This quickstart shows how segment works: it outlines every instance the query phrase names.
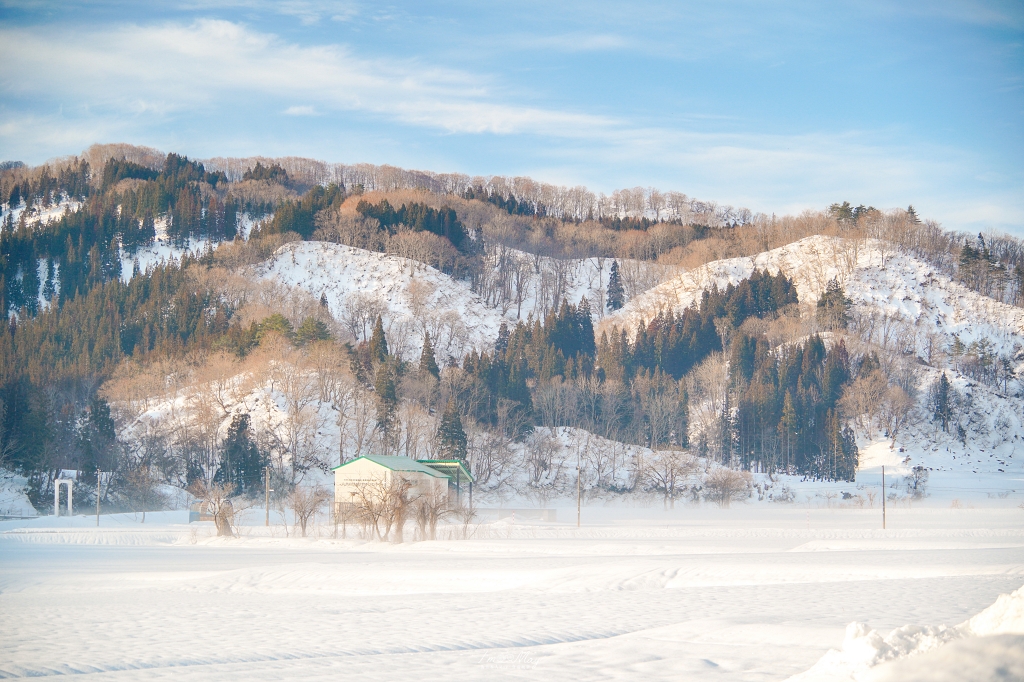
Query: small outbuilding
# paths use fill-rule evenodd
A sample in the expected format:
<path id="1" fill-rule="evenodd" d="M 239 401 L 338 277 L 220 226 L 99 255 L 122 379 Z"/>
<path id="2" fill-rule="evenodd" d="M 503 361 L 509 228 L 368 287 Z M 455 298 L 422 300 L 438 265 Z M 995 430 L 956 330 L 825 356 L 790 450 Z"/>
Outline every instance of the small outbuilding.
<path id="1" fill-rule="evenodd" d="M 465 465 L 457 460 L 415 460 L 411 458 L 398 456 L 367 455 L 355 459 L 334 468 L 335 480 L 335 507 L 338 511 L 345 505 L 357 504 L 360 499 L 368 495 L 384 496 L 390 488 L 395 477 L 400 477 L 411 484 L 409 492 L 410 496 L 435 498 L 445 495 L 454 494 L 460 498 L 463 486 L 472 484 L 472 477 Z"/>
<path id="2" fill-rule="evenodd" d="M 461 505 L 464 491 L 468 490 L 470 507 L 472 504 L 472 485 L 474 480 L 469 470 L 463 461 L 458 459 L 436 460 L 417 460 L 419 463 L 448 476 L 449 484 L 449 493 L 455 496 L 457 503 Z"/>
<path id="3" fill-rule="evenodd" d="M 449 477 L 441 472 L 424 465 L 409 457 L 397 457 L 382 455 L 368 455 L 364 457 L 359 457 L 334 468 L 334 496 L 335 508 L 340 509 L 342 505 L 355 504 L 362 498 L 371 497 L 378 498 L 387 496 L 395 477 L 400 477 L 412 484 L 409 494 L 416 497 L 437 497 L 446 494 L 449 483 Z"/>

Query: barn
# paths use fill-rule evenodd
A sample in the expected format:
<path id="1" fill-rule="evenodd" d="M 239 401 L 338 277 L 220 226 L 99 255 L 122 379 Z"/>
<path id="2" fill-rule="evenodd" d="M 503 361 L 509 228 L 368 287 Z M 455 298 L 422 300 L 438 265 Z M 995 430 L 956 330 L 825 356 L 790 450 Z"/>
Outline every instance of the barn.
<path id="1" fill-rule="evenodd" d="M 345 504 L 355 504 L 359 497 L 369 495 L 383 495 L 390 487 L 395 477 L 400 477 L 412 484 L 408 494 L 414 497 L 429 497 L 436 498 L 442 495 L 453 495 L 460 504 L 464 487 L 469 487 L 471 497 L 472 476 L 464 464 L 457 460 L 419 460 L 398 456 L 366 455 L 347 462 L 333 469 L 335 476 L 335 508 L 340 509 Z"/>

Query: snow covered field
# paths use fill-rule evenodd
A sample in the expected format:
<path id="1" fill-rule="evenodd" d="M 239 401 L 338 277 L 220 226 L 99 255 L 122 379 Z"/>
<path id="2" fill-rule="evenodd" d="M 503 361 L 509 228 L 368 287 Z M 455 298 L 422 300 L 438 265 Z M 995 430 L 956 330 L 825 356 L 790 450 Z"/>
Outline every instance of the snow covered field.
<path id="1" fill-rule="evenodd" d="M 1009 501 L 993 500 L 990 507 L 893 506 L 884 532 L 879 510 L 746 503 L 729 509 L 680 505 L 677 509 L 610 507 L 584 508 L 582 529 L 575 529 L 575 509 L 559 509 L 556 524 L 507 519 L 470 525 L 469 538 L 392 545 L 329 538 L 332 526 L 320 526 L 311 538 L 285 537 L 282 526 L 262 527 L 262 510 L 255 511 L 236 539 L 216 539 L 209 524 L 186 525 L 184 511 L 149 514 L 144 525 L 133 515 L 104 516 L 97 530 L 93 516 L 0 522 L 0 678 L 84 674 L 91 680 L 221 679 L 680 680 L 896 679 L 967 679 L 1020 679 L 1024 666 L 1024 593 L 996 600 L 1024 586 L 1024 510 Z M 938 648 L 886 664 L 886 660 L 930 646 Z M 951 629 L 991 606 L 984 616 L 957 630 Z"/>

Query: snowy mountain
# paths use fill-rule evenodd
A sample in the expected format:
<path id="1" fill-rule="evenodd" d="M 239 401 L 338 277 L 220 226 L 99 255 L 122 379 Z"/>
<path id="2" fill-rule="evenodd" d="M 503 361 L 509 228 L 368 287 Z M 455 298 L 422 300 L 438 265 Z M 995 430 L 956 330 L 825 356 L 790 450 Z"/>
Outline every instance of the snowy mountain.
<path id="1" fill-rule="evenodd" d="M 444 356 L 459 358 L 471 348 L 483 349 L 492 346 L 503 318 L 499 312 L 486 306 L 466 282 L 456 280 L 433 268 L 414 260 L 333 243 L 309 241 L 284 244 L 273 257 L 253 269 L 257 277 L 304 290 L 315 297 L 325 296 L 331 313 L 340 323 L 350 322 L 357 338 L 365 338 L 378 312 L 383 316 L 391 345 L 397 346 L 407 360 L 417 357 L 422 344 L 423 332 L 429 330 L 436 350 Z"/>
<path id="2" fill-rule="evenodd" d="M 985 339 L 995 354 L 1017 358 L 1024 343 L 1024 311 L 982 296 L 938 273 L 927 263 L 886 249 L 885 244 L 815 236 L 751 257 L 716 261 L 676 275 L 632 298 L 623 309 L 600 319 L 612 259 L 559 261 L 510 250 L 505 255 L 531 267 L 521 306 L 486 300 L 467 283 L 413 260 L 332 243 L 311 241 L 286 243 L 268 260 L 249 269 L 247 275 L 302 290 L 315 298 L 324 297 L 335 320 L 359 338 L 364 338 L 378 313 L 383 316 L 390 346 L 410 361 L 418 357 L 424 332 L 429 330 L 440 360 L 457 361 L 469 349 L 490 350 L 502 321 L 514 325 L 518 306 L 521 317 L 542 314 L 553 305 L 551 284 L 557 280 L 565 298 L 589 297 L 598 329 L 621 325 L 630 330 L 662 309 L 680 310 L 697 301 L 704 288 L 740 282 L 756 268 L 783 272 L 795 280 L 802 305 L 812 307 L 830 279 L 839 279 L 853 303 L 853 317 L 874 330 L 863 334 L 879 345 L 897 326 L 905 350 L 924 358 L 929 350 L 946 349 L 956 337 L 966 345 Z M 916 465 L 928 468 L 935 492 L 945 489 L 952 498 L 967 488 L 981 495 L 1024 486 L 1024 453 L 1015 453 L 1024 432 L 1024 406 L 1017 381 L 1002 386 L 985 383 L 953 370 L 918 364 L 915 417 L 897 438 L 896 448 L 880 426 L 856 423 L 861 460 L 857 484 L 805 482 L 796 477 L 755 477 L 758 499 L 799 499 L 850 492 L 874 484 L 883 463 L 893 480 L 902 480 Z M 491 483 L 508 493 L 533 495 L 532 490 L 555 496 L 572 494 L 574 484 L 558 472 L 573 470 L 578 455 L 592 483 L 619 488 L 628 485 L 625 460 L 639 456 L 650 462 L 655 452 L 602 439 L 579 429 L 537 430 L 528 443 L 513 447 Z M 255 427 L 289 440 L 297 425 L 286 386 L 271 376 L 242 373 L 217 380 L 231 390 L 215 429 L 223 438 L 234 414 L 249 413 Z M 334 464 L 343 448 L 350 457 L 360 429 L 372 430 L 372 420 L 340 422 L 331 405 L 311 399 L 304 408 L 303 434 L 315 459 Z M 208 386 L 165 397 L 140 416 L 133 432 L 185 419 Z M 929 390 L 944 371 L 956 398 L 956 422 L 964 432 L 944 432 L 930 419 Z M 550 453 L 549 469 L 533 482 L 528 468 L 540 452 Z M 293 372 L 291 379 L 316 383 L 312 368 Z"/>
<path id="3" fill-rule="evenodd" d="M 610 275 L 612 258 L 558 259 L 537 256 L 507 248 L 501 256 L 526 270 L 520 304 L 507 296 L 487 294 L 488 300 L 472 290 L 468 281 L 458 280 L 434 268 L 411 259 L 328 242 L 306 241 L 285 244 L 268 260 L 252 269 L 253 276 L 300 289 L 317 298 L 325 295 L 331 314 L 358 338 L 363 338 L 377 311 L 383 316 L 390 344 L 397 346 L 407 360 L 419 357 L 424 330 L 429 331 L 436 350 L 443 357 L 458 359 L 471 349 L 490 350 L 503 320 L 511 326 L 518 320 L 542 316 L 565 298 L 575 303 L 585 296 L 590 302 L 595 320 L 603 316 L 604 291 Z M 622 265 L 642 272 L 636 279 L 653 283 L 662 269 L 634 261 L 622 261 Z M 501 265 L 493 264 L 493 276 L 498 279 Z"/>
<path id="4" fill-rule="evenodd" d="M 632 300 L 602 322 L 598 329 L 623 328 L 630 331 L 665 310 L 680 311 L 698 302 L 704 289 L 739 283 L 757 269 L 783 273 L 794 280 L 802 306 L 813 306 L 831 278 L 839 279 L 852 303 L 851 312 L 861 337 L 877 345 L 893 347 L 901 355 L 924 359 L 947 353 L 957 339 L 965 347 L 982 344 L 993 358 L 1006 357 L 1020 371 L 1024 341 L 1024 311 L 977 293 L 939 273 L 931 265 L 876 241 L 814 236 L 750 257 L 719 260 L 677 275 Z M 899 435 L 894 451 L 883 429 L 860 426 L 856 429 L 861 452 L 860 471 L 878 473 L 883 463 L 891 475 L 907 475 L 915 465 L 929 469 L 933 486 L 985 491 L 1008 485 L 1024 490 L 1024 451 L 1016 453 L 1017 446 L 1024 446 L 1024 406 L 1020 382 L 1012 380 L 998 386 L 972 379 L 951 367 L 943 370 L 917 362 L 917 407 L 909 428 Z M 932 421 L 929 391 L 944 371 L 957 397 L 959 434 L 945 433 Z"/>
<path id="5" fill-rule="evenodd" d="M 1004 304 L 977 293 L 939 273 L 929 264 L 908 255 L 895 253 L 892 248 L 876 240 L 852 240 L 817 235 L 753 256 L 714 261 L 681 273 L 631 300 L 622 309 L 604 319 L 603 328 L 621 327 L 629 331 L 635 330 L 640 321 L 649 321 L 661 310 L 680 311 L 699 301 L 702 290 L 717 286 L 723 289 L 748 277 L 755 268 L 775 273 L 781 271 L 795 282 L 802 304 L 815 304 L 831 278 L 837 278 L 853 303 L 853 314 L 909 322 L 915 333 L 913 340 L 918 356 L 927 357 L 929 342 L 946 347 L 956 338 L 966 345 L 987 338 L 998 354 L 1015 356 L 1024 346 L 1024 309 Z M 879 324 L 878 334 L 885 333 Z"/>

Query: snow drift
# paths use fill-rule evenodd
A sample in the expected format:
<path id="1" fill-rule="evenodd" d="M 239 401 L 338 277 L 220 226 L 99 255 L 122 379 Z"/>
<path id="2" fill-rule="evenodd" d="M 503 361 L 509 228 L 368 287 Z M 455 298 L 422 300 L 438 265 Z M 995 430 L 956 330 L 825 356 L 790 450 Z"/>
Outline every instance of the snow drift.
<path id="1" fill-rule="evenodd" d="M 884 636 L 864 623 L 853 622 L 848 626 L 842 648 L 830 651 L 808 671 L 789 678 L 791 682 L 889 680 L 928 679 L 968 679 L 961 674 L 970 670 L 969 680 L 999 680 L 1020 679 L 1024 672 L 1024 586 L 1010 594 L 1002 594 L 993 605 L 956 627 L 903 625 Z"/>

